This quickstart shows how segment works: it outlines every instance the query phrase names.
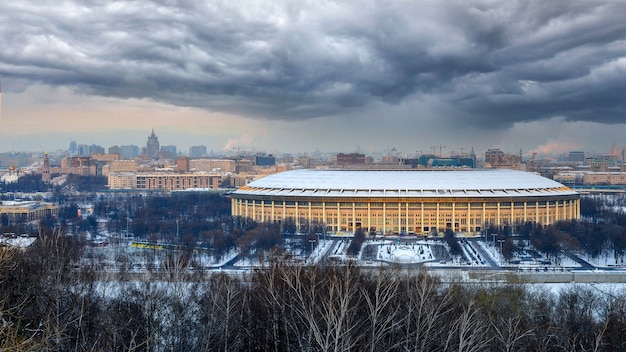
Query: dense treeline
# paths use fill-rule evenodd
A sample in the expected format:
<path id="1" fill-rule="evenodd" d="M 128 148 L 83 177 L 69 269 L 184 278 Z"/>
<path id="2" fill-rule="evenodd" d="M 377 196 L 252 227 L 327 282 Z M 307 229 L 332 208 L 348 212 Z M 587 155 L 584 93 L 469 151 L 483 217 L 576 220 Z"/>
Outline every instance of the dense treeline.
<path id="1" fill-rule="evenodd" d="M 81 253 L 81 245 L 72 237 L 46 233 L 24 252 L 5 249 L 0 252 L 0 320 L 0 348 L 24 351 L 54 350 L 59 351 L 95 350 L 102 351 L 457 351 L 616 351 L 626 349 L 626 292 L 604 292 L 591 286 L 569 286 L 557 293 L 531 286 L 504 284 L 485 285 L 444 282 L 424 272 L 408 274 L 393 270 L 364 270 L 351 266 L 291 266 L 277 262 L 248 274 L 192 273 L 186 261 L 173 259 L 165 277 L 148 271 L 130 281 L 121 280 L 114 273 L 106 280 L 90 272 L 78 272 L 73 268 Z"/>
<path id="2" fill-rule="evenodd" d="M 155 234 L 167 237 L 172 237 L 177 234 L 190 234 L 196 238 L 203 231 L 213 230 L 221 226 L 225 222 L 230 222 L 230 200 L 221 194 L 202 192 L 182 192 L 169 195 L 155 195 L 146 197 L 138 195 L 120 199 L 116 198 L 107 198 L 98 200 L 94 205 L 94 216 L 108 219 L 109 231 L 118 233 L 126 230 L 139 237 L 147 237 Z"/>
<path id="3" fill-rule="evenodd" d="M 9 183 L 0 182 L 0 190 L 7 192 L 21 192 L 28 193 L 53 191 L 56 196 L 56 200 L 61 200 L 65 199 L 65 195 L 67 191 L 76 192 L 92 192 L 105 190 L 108 182 L 107 177 L 103 176 L 85 176 L 74 174 L 68 174 L 64 183 L 60 186 L 56 186 L 50 183 L 44 182 L 41 174 L 26 174 L 18 178 L 17 182 Z M 55 177 L 59 175 L 51 175 Z"/>

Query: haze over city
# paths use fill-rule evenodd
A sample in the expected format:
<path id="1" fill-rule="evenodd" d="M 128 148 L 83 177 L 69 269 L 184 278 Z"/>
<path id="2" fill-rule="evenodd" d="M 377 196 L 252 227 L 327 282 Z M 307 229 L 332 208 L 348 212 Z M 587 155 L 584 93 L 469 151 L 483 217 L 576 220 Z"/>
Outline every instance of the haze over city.
<path id="1" fill-rule="evenodd" d="M 605 152 L 612 143 L 625 146 L 626 76 L 626 1 L 545 1 L 294 2 L 230 2 L 160 1 L 108 2 L 74 1 L 37 3 L 9 0 L 0 2 L 0 78 L 2 86 L 2 111 L 0 117 L 0 152 L 66 149 L 71 140 L 108 146 L 116 144 L 142 144 L 153 127 L 163 143 L 176 145 L 183 151 L 193 145 L 204 145 L 218 152 L 238 147 L 272 152 L 327 151 L 354 151 L 358 145 L 363 152 L 392 148 L 409 153 L 437 144 L 480 150 L 495 147 L 514 152 L 564 153 L 573 150 Z"/>

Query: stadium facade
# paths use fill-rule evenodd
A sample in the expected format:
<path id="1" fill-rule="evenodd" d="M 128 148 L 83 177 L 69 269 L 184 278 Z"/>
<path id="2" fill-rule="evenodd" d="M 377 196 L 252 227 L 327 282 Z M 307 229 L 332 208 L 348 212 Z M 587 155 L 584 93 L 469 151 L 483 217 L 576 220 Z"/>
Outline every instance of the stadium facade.
<path id="1" fill-rule="evenodd" d="M 384 234 L 397 233 L 434 234 L 450 229 L 458 233 L 476 233 L 486 226 L 518 226 L 528 222 L 550 224 L 562 220 L 578 219 L 580 215 L 580 197 L 578 193 L 559 183 L 532 173 L 508 170 L 392 171 L 306 170 L 289 171 L 268 176 L 249 183 L 232 193 L 232 215 L 246 217 L 261 222 L 281 222 L 291 218 L 297 225 L 324 224 L 328 232 L 353 232 L 358 228 Z"/>

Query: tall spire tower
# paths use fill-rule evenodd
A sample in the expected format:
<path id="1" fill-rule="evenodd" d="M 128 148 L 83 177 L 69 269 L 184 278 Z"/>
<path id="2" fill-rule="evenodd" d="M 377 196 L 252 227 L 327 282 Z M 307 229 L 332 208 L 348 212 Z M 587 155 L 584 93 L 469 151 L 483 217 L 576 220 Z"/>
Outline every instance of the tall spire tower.
<path id="1" fill-rule="evenodd" d="M 51 181 L 50 168 L 48 152 L 46 151 L 44 155 L 43 169 L 42 172 L 42 181 L 48 183 Z"/>
<path id="2" fill-rule="evenodd" d="M 148 140 L 146 144 L 146 153 L 150 158 L 154 159 L 158 159 L 160 149 L 159 147 L 159 143 L 158 138 L 155 134 L 154 132 L 154 128 L 152 128 L 152 132 L 150 136 L 149 135 Z"/>

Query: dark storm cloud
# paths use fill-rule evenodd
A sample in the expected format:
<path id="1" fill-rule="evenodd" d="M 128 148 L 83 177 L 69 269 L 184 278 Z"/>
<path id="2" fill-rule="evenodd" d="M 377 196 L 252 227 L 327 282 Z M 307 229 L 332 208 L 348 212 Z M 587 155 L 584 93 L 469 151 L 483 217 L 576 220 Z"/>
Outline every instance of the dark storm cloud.
<path id="1" fill-rule="evenodd" d="M 505 127 L 517 122 L 560 116 L 570 120 L 585 120 L 610 123 L 623 122 L 626 101 L 622 92 L 626 91 L 626 3 L 622 1 L 467 1 L 449 2 L 429 1 L 261 2 L 207 1 L 71 1 L 38 5 L 12 0 L 0 2 L 0 77 L 74 87 L 81 93 L 126 98 L 146 98 L 171 104 L 269 118 L 296 119 L 339 114 L 366 108 L 373 100 L 393 104 L 425 96 L 441 105 L 442 110 L 456 113 L 446 118 L 480 126 Z"/>

